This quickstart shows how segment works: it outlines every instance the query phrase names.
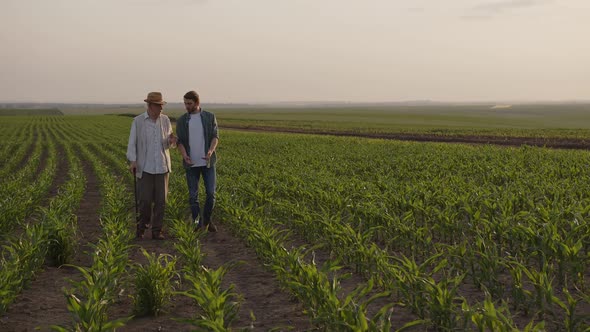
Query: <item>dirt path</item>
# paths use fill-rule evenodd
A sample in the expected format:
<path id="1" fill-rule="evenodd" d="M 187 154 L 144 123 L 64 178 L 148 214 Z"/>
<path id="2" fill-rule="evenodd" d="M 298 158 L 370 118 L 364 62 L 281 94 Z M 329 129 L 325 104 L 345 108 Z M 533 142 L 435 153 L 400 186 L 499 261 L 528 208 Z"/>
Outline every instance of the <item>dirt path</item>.
<path id="1" fill-rule="evenodd" d="M 68 174 L 69 168 L 67 164 L 67 159 L 65 151 L 62 145 L 57 145 L 56 151 L 56 173 L 52 183 L 49 189 L 48 195 L 43 200 L 41 205 L 46 205 L 50 199 L 58 194 L 58 190 L 68 179 Z M 45 162 L 43 162 L 43 167 L 42 165 L 41 170 L 45 168 Z"/>
<path id="2" fill-rule="evenodd" d="M 274 274 L 263 267 L 258 259 L 254 250 L 248 247 L 238 238 L 232 235 L 229 229 L 221 223 L 217 223 L 218 232 L 205 235 L 202 241 L 202 252 L 206 255 L 203 262 L 205 266 L 216 268 L 230 261 L 241 261 L 242 263 L 229 270 L 224 279 L 224 288 L 235 283 L 235 291 L 244 297 L 244 302 L 240 310 L 240 315 L 233 325 L 236 328 L 248 327 L 250 323 L 250 311 L 252 311 L 256 319 L 254 323 L 255 331 L 266 331 L 272 328 L 284 326 L 292 326 L 295 331 L 304 331 L 313 329 L 308 316 L 303 313 L 303 306 L 279 286 Z"/>
<path id="3" fill-rule="evenodd" d="M 191 318 L 197 314 L 197 308 L 189 298 L 182 296 L 174 296 L 169 305 L 165 308 L 165 312 L 157 317 L 138 317 L 131 320 L 123 327 L 117 330 L 121 331 L 188 331 L 192 330 L 190 325 L 174 320 L 176 318 Z M 132 263 L 147 264 L 147 260 L 140 249 L 144 248 L 148 253 L 175 255 L 173 238 L 162 241 L 156 241 L 151 239 L 151 233 L 148 229 L 145 233 L 144 239 L 133 241 L 134 247 L 129 254 L 129 258 Z M 133 301 L 131 297 L 126 297 L 110 309 L 109 316 L 113 319 L 127 317 L 133 315 Z M 174 288 L 180 292 L 183 285 L 177 286 Z"/>
<path id="4" fill-rule="evenodd" d="M 250 327 L 250 310 L 254 313 L 256 319 L 254 323 L 255 331 L 265 331 L 278 326 L 294 326 L 296 331 L 304 331 L 310 329 L 309 319 L 302 312 L 301 305 L 280 288 L 272 273 L 265 270 L 259 263 L 253 250 L 249 249 L 236 238 L 229 234 L 223 225 L 219 225 L 219 232 L 214 234 L 207 234 L 202 241 L 203 252 L 206 256 L 203 262 L 206 267 L 217 268 L 231 260 L 236 260 L 244 262 L 227 273 L 224 279 L 224 287 L 228 287 L 232 282 L 236 286 L 235 291 L 243 296 L 245 301 L 241 308 L 239 317 L 233 324 L 234 328 Z M 182 296 L 175 296 L 166 313 L 158 317 L 142 317 L 133 319 L 119 331 L 189 331 L 193 329 L 190 325 L 175 321 L 174 318 L 189 318 L 197 316 L 200 312 L 199 308 L 189 298 Z M 175 255 L 173 239 L 162 241 L 152 241 L 150 232 L 146 232 L 146 239 L 134 241 L 137 246 L 130 254 L 130 258 L 133 262 L 146 263 L 146 259 L 142 256 L 140 248 L 144 248 L 150 253 Z M 133 304 L 131 299 L 127 299 L 112 308 L 112 318 L 130 316 Z M 189 285 L 181 285 L 182 289 Z"/>
<path id="5" fill-rule="evenodd" d="M 296 331 L 303 331 L 311 329 L 308 317 L 303 314 L 301 305 L 280 288 L 273 274 L 265 269 L 257 259 L 255 252 L 243 244 L 241 240 L 231 234 L 223 225 L 219 224 L 217 233 L 208 233 L 202 240 L 202 251 L 205 256 L 203 263 L 207 267 L 215 269 L 232 260 L 244 262 L 230 270 L 224 278 L 223 286 L 228 287 L 231 283 L 235 284 L 235 292 L 243 296 L 245 300 L 241 308 L 238 319 L 231 325 L 235 328 L 250 327 L 250 310 L 255 314 L 254 331 L 266 331 L 274 327 L 285 326 L 294 326 Z M 194 329 L 189 325 L 175 321 L 174 318 L 191 318 L 200 314 L 200 310 L 192 300 L 183 296 L 175 296 L 166 313 L 158 317 L 147 317 L 135 318 L 119 331 L 189 331 Z M 140 248 L 144 248 L 150 253 L 175 255 L 173 237 L 163 241 L 151 241 L 151 234 L 148 230 L 144 239 L 135 241 L 136 247 L 130 254 L 131 262 L 146 263 L 146 259 L 142 254 Z M 112 308 L 113 318 L 124 317 L 131 314 L 132 306 L 132 299 L 127 299 Z M 183 289 L 189 285 L 181 285 L 179 288 Z"/>
<path id="6" fill-rule="evenodd" d="M 408 141 L 429 142 L 461 143 L 474 144 L 487 144 L 507 146 L 522 146 L 524 145 L 542 147 L 566 149 L 575 149 L 590 150 L 590 140 L 569 138 L 551 138 L 517 137 L 486 136 L 472 135 L 462 135 L 448 136 L 431 134 L 411 133 L 359 133 L 343 131 L 311 130 L 296 128 L 288 128 L 257 126 L 249 126 L 223 125 L 221 129 L 232 129 L 248 131 L 266 132 L 289 133 L 324 135 L 342 136 L 387 139 Z"/>

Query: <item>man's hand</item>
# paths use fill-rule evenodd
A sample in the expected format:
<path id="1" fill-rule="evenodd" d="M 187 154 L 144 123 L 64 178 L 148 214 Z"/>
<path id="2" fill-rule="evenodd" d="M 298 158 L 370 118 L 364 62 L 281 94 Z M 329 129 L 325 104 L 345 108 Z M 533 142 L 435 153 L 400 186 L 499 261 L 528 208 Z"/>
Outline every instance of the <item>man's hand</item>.
<path id="1" fill-rule="evenodd" d="M 191 156 L 185 155 L 183 157 L 184 162 L 189 165 L 192 165 L 193 163 L 190 157 Z"/>
<path id="2" fill-rule="evenodd" d="M 135 175 L 137 167 L 137 163 L 136 161 L 132 161 L 129 166 L 130 172 L 134 175 Z"/>
<path id="3" fill-rule="evenodd" d="M 202 158 L 206 160 L 206 167 L 209 168 L 210 166 L 211 157 L 213 153 L 213 151 L 211 150 L 209 150 L 206 155 L 206 156 Z"/>
<path id="4" fill-rule="evenodd" d="M 204 158 L 203 156 L 203 160 L 204 159 L 208 162 L 209 162 L 211 157 L 213 153 L 213 151 L 209 150 Z"/>
<path id="5" fill-rule="evenodd" d="M 168 139 L 168 141 L 169 145 L 174 146 L 177 144 L 177 137 L 173 134 L 175 133 L 171 133 Z"/>

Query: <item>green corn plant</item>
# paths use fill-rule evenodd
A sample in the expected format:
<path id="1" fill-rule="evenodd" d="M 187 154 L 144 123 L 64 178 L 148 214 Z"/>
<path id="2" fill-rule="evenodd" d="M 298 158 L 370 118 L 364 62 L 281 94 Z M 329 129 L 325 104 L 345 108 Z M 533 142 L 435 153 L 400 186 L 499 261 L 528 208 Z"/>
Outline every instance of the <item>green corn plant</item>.
<path id="1" fill-rule="evenodd" d="M 391 319 L 394 303 L 390 303 L 384 306 L 370 319 L 366 315 L 367 310 L 369 305 L 378 299 L 390 297 L 391 293 L 387 291 L 378 293 L 373 295 L 367 299 L 365 299 L 372 290 L 375 284 L 373 277 L 365 284 L 359 286 L 345 297 L 341 303 L 341 307 L 349 309 L 340 311 L 343 321 L 346 322 L 346 328 L 352 331 L 389 331 L 391 328 Z"/>
<path id="2" fill-rule="evenodd" d="M 99 332 L 114 331 L 118 328 L 123 326 L 133 317 L 126 317 L 109 321 L 107 319 L 106 310 L 104 301 L 98 295 L 98 291 L 93 299 L 82 300 L 72 293 L 67 293 L 66 296 L 68 310 L 75 315 L 78 320 L 72 327 L 65 327 L 54 325 L 50 326 L 51 330 L 61 332 Z"/>
<path id="3" fill-rule="evenodd" d="M 170 300 L 174 290 L 172 279 L 176 276 L 178 276 L 175 270 L 176 258 L 172 256 L 163 254 L 158 255 L 149 253 L 143 248 L 141 248 L 142 253 L 147 259 L 147 265 L 136 263 L 133 268 L 135 293 L 133 298 L 134 306 L 133 312 L 137 316 L 143 316 L 147 315 L 154 316 L 158 316 L 162 311 L 164 307 Z"/>
<path id="4" fill-rule="evenodd" d="M 289 253 L 283 244 L 290 235 L 290 231 L 286 229 L 280 230 L 276 228 L 265 227 L 260 219 L 250 216 L 242 215 L 241 220 L 248 223 L 252 226 L 248 233 L 244 233 L 247 238 L 248 243 L 253 246 L 260 258 L 268 262 L 279 261 L 288 257 Z M 315 247 L 310 248 L 312 251 Z"/>
<path id="5" fill-rule="evenodd" d="M 166 211 L 167 219 L 172 220 L 181 220 L 185 219 L 186 215 L 186 205 L 187 205 L 185 197 L 179 192 L 170 192 L 167 197 L 167 207 Z"/>
<path id="6" fill-rule="evenodd" d="M 428 313 L 428 299 L 426 287 L 428 278 L 434 273 L 438 272 L 447 264 L 447 260 L 443 259 L 438 262 L 430 272 L 429 269 L 443 254 L 442 252 L 434 255 L 427 259 L 420 265 L 413 259 L 405 256 L 399 257 L 392 257 L 393 261 L 397 263 L 397 269 L 399 273 L 396 274 L 398 278 L 397 283 L 404 303 L 410 307 L 410 309 L 422 319 L 426 318 Z"/>
<path id="7" fill-rule="evenodd" d="M 4 313 L 20 292 L 32 279 L 43 263 L 47 252 L 47 231 L 41 223 L 30 226 L 26 224 L 24 233 L 21 237 L 11 240 L 7 244 L 3 246 L 4 251 L 0 260 L 0 299 L 0 313 Z"/>
<path id="8" fill-rule="evenodd" d="M 238 294 L 233 291 L 235 286 L 232 284 L 227 289 L 222 289 L 221 283 L 225 274 L 239 262 L 230 262 L 214 270 L 203 267 L 195 274 L 186 273 L 185 278 L 191 285 L 188 291 L 178 292 L 177 293 L 191 298 L 205 312 L 200 317 L 193 319 L 185 319 L 179 320 L 209 331 L 229 331 L 230 326 L 237 317 L 243 300 Z"/>
<path id="9" fill-rule="evenodd" d="M 42 222 L 47 223 L 48 233 L 48 249 L 47 256 L 48 260 L 52 265 L 57 266 L 70 263 L 76 252 L 77 246 L 76 221 L 77 217 L 73 214 L 62 215 L 57 211 L 49 209 L 39 208 L 44 219 Z"/>
<path id="10" fill-rule="evenodd" d="M 549 270 L 548 267 L 551 258 L 557 256 L 557 243 L 561 243 L 561 237 L 557 228 L 557 223 L 553 221 L 556 218 L 552 215 L 552 211 L 541 205 L 537 205 L 537 210 L 543 223 L 539 228 L 535 228 L 534 249 L 539 253 L 538 257 L 539 261 L 538 264 L 540 269 Z"/>
<path id="11" fill-rule="evenodd" d="M 545 321 L 538 322 L 538 323 L 534 321 L 530 321 L 523 329 L 522 332 L 545 332 L 547 331 Z"/>
<path id="12" fill-rule="evenodd" d="M 522 310 L 525 315 L 529 315 L 529 307 L 532 300 L 532 293 L 528 290 L 524 288 L 522 277 L 524 270 L 527 268 L 518 262 L 512 260 L 506 264 L 507 266 L 512 278 L 511 296 L 514 310 Z"/>
<path id="13" fill-rule="evenodd" d="M 558 253 L 559 257 L 558 262 L 558 281 L 561 286 L 567 285 L 567 275 L 572 275 L 573 283 L 583 288 L 584 286 L 584 273 L 585 275 L 584 267 L 588 265 L 583 256 L 583 250 L 584 246 L 582 240 L 578 239 L 575 243 L 569 244 L 562 242 L 558 243 Z"/>
<path id="14" fill-rule="evenodd" d="M 296 297 L 302 300 L 312 315 L 312 321 L 323 330 L 332 331 L 344 330 L 351 331 L 380 331 L 381 328 L 390 327 L 390 318 L 392 303 L 385 306 L 370 320 L 366 313 L 367 306 L 378 298 L 387 297 L 391 294 L 387 292 L 379 293 L 366 300 L 362 299 L 372 290 L 374 283 L 372 279 L 364 285 L 359 286 L 342 300 L 338 296 L 341 280 L 350 276 L 348 273 L 341 276 L 334 275 L 331 281 L 327 276 L 340 269 L 336 262 L 329 261 L 323 265 L 319 272 L 314 264 L 304 264 L 301 255 L 297 254 L 288 258 L 289 263 L 283 275 L 289 288 L 295 292 Z"/>
<path id="15" fill-rule="evenodd" d="M 545 314 L 549 312 L 553 315 L 552 309 L 552 305 L 556 297 L 555 297 L 552 284 L 552 278 L 550 278 L 545 270 L 537 271 L 533 269 L 522 269 L 525 273 L 534 287 L 535 291 L 534 296 L 534 302 L 539 315 L 543 321 Z"/>
<path id="16" fill-rule="evenodd" d="M 480 282 L 476 286 L 481 287 L 485 287 L 491 294 L 495 298 L 502 298 L 504 291 L 504 285 L 497 279 L 504 267 L 503 258 L 499 255 L 498 250 L 491 239 L 485 239 L 482 235 L 478 235 L 475 240 L 474 248 L 473 249 L 474 255 L 472 264 L 474 264 L 479 277 L 475 278 Z"/>
<path id="17" fill-rule="evenodd" d="M 353 263 L 355 268 L 355 273 L 366 273 L 376 270 L 376 263 L 371 258 L 383 256 L 375 252 L 379 249 L 375 246 L 371 246 L 370 239 L 373 235 L 373 230 L 369 229 L 362 234 L 347 224 L 337 224 L 324 218 L 319 220 L 319 224 L 324 226 L 323 229 L 327 236 L 329 236 L 328 241 L 333 244 L 332 249 L 337 255 L 347 262 Z M 358 250 L 350 250 L 355 247 Z"/>
<path id="18" fill-rule="evenodd" d="M 523 264 L 528 266 L 532 264 L 536 258 L 540 263 L 544 262 L 544 258 L 538 257 L 543 255 L 539 252 L 537 244 L 538 237 L 535 229 L 527 224 L 517 224 L 512 228 L 512 232 L 509 236 L 518 244 L 513 245 L 513 248 L 510 252 L 511 256 L 516 256 L 519 252 L 514 247 L 517 247 L 521 249 L 522 260 Z"/>
<path id="19" fill-rule="evenodd" d="M 49 231 L 49 236 L 48 261 L 52 264 L 58 266 L 63 264 L 70 263 L 76 252 L 77 246 L 77 217 L 74 213 L 74 209 L 78 207 L 84 193 L 86 179 L 81 168 L 80 162 L 74 154 L 70 145 L 65 145 L 64 148 L 66 152 L 70 166 L 70 180 L 60 187 L 58 196 L 50 201 L 49 208 L 40 208 L 39 213 L 42 217 L 42 222 L 47 224 Z"/>
<path id="20" fill-rule="evenodd" d="M 529 259 L 534 252 L 532 252 L 528 245 L 533 242 L 532 238 L 536 236 L 532 228 L 527 225 L 533 223 L 534 218 L 529 211 L 518 211 L 512 218 L 513 225 L 507 229 L 508 235 L 507 233 L 505 239 L 507 248 L 506 249 L 508 255 L 516 258 Z"/>
<path id="21" fill-rule="evenodd" d="M 455 303 L 465 301 L 463 298 L 457 295 L 458 288 L 464 279 L 464 275 L 460 275 L 453 278 L 447 278 L 438 283 L 431 278 L 426 279 L 425 295 L 429 298 L 428 305 L 428 314 L 429 320 L 435 329 L 443 331 L 453 331 L 465 327 L 461 325 L 461 316 Z"/>
<path id="22" fill-rule="evenodd" d="M 117 328 L 125 325 L 132 317 L 126 317 L 109 321 L 107 313 L 108 306 L 113 303 L 115 298 L 112 290 L 118 285 L 117 277 L 111 273 L 108 264 L 95 264 L 90 268 L 73 266 L 82 273 L 83 280 L 79 282 L 72 282 L 75 288 L 84 295 L 76 295 L 74 290 L 64 290 L 68 309 L 75 319 L 72 327 L 64 327 L 55 325 L 51 326 L 52 330 L 64 332 L 67 331 L 90 331 L 94 332 L 109 331 L 113 331 Z"/>
<path id="23" fill-rule="evenodd" d="M 513 332 L 515 329 L 514 324 L 511 318 L 508 309 L 504 304 L 497 309 L 488 293 L 485 300 L 481 306 L 471 307 L 464 301 L 462 305 L 462 310 L 466 316 L 470 318 L 477 331 L 482 332 L 486 331 L 503 332 Z"/>
<path id="24" fill-rule="evenodd" d="M 576 314 L 576 309 L 581 299 L 575 299 L 565 287 L 562 292 L 565 296 L 565 302 L 556 297 L 552 298 L 554 304 L 558 305 L 563 311 L 565 315 L 564 321 L 564 325 L 565 331 L 569 332 L 573 332 L 585 330 L 583 326 L 584 322 L 590 315 L 587 314 L 579 315 Z M 589 330 L 590 327 L 586 326 Z"/>
<path id="25" fill-rule="evenodd" d="M 171 233 L 177 240 L 174 245 L 175 249 L 179 254 L 182 264 L 184 272 L 197 271 L 201 268 L 203 256 L 201 249 L 201 238 L 205 236 L 206 232 L 194 232 L 194 225 L 181 219 L 173 219 L 171 222 Z"/>

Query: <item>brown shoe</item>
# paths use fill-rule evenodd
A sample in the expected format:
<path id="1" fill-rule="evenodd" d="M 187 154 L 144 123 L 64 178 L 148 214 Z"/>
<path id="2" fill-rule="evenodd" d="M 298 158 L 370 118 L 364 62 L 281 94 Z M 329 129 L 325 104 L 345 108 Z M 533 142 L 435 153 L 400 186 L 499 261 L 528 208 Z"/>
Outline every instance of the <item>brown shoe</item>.
<path id="1" fill-rule="evenodd" d="M 165 238 L 161 232 L 152 232 L 152 239 L 155 240 L 165 240 Z"/>

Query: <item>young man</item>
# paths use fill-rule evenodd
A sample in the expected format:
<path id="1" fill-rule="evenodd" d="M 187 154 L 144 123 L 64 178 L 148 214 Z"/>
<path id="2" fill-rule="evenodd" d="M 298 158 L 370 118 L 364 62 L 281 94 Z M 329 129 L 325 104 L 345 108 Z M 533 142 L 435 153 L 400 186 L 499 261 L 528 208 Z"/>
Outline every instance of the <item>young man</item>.
<path id="1" fill-rule="evenodd" d="M 216 172 L 215 168 L 216 160 L 216 150 L 218 143 L 218 128 L 216 118 L 214 114 L 201 109 L 199 95 L 194 91 L 189 91 L 184 96 L 185 108 L 187 112 L 177 119 L 176 130 L 178 137 L 178 147 L 183 159 L 189 193 L 189 200 L 192 216 L 197 228 L 206 228 L 211 232 L 216 232 L 217 228 L 211 221 L 215 201 L 216 181 Z M 206 198 L 204 209 L 201 214 L 198 197 L 199 180 L 202 176 L 205 188 Z"/>
<path id="2" fill-rule="evenodd" d="M 146 228 L 151 224 L 152 232 L 152 239 L 159 240 L 166 239 L 161 233 L 168 190 L 168 177 L 171 167 L 169 148 L 176 146 L 176 138 L 173 133 L 169 118 L 161 113 L 163 106 L 167 103 L 163 100 L 161 92 L 150 92 L 145 100 L 147 104 L 147 111 L 135 117 L 132 123 L 127 150 L 127 158 L 130 163 L 130 170 L 138 180 L 139 219 L 137 224 L 136 237 L 142 240 Z"/>

